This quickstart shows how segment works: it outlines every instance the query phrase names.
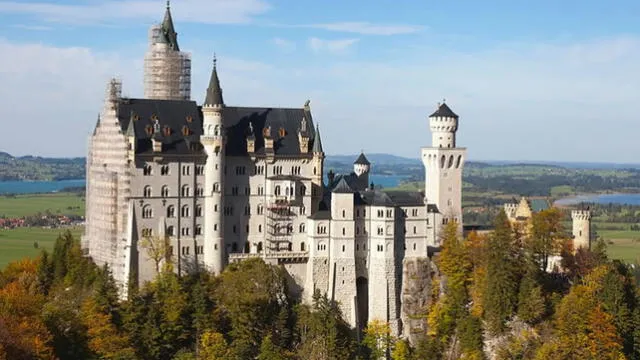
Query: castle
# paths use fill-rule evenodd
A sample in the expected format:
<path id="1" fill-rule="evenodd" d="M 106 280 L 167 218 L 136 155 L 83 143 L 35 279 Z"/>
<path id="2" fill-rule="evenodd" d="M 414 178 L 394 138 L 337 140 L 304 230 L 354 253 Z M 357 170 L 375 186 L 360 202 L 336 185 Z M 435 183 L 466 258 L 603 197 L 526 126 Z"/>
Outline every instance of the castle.
<path id="1" fill-rule="evenodd" d="M 534 213 L 548 209 L 550 205 L 548 201 L 543 199 L 529 199 L 522 197 L 519 202 L 508 203 L 504 204 L 504 210 L 511 224 L 518 224 L 526 235 L 530 230 L 531 220 Z M 572 223 L 572 229 L 573 247 L 574 251 L 581 247 L 589 249 L 592 241 L 591 220 L 591 213 L 588 208 L 585 209 L 577 209 L 571 211 Z"/>
<path id="2" fill-rule="evenodd" d="M 167 5 L 164 21 L 150 29 L 148 53 L 145 57 L 144 99 L 123 98 L 120 81 L 111 80 L 108 85 L 103 107 L 90 140 L 87 161 L 87 218 L 82 247 L 99 265 L 108 264 L 125 297 L 128 283 L 152 280 L 158 271 L 158 262 L 170 261 L 180 275 L 198 268 L 220 273 L 228 263 L 250 258 L 261 258 L 267 262 L 283 266 L 297 288 L 297 294 L 307 301 L 319 290 L 338 302 L 346 320 L 354 327 L 362 327 L 375 318 L 388 322 L 395 335 L 406 335 L 421 324 L 414 312 L 426 302 L 431 293 L 424 285 L 430 257 L 439 247 L 441 228 L 454 220 L 462 231 L 461 189 L 466 149 L 457 147 L 458 116 L 443 102 L 429 118 L 432 145 L 421 149 L 421 157 L 426 173 L 425 192 L 383 191 L 368 185 L 371 165 L 363 153 L 354 161 L 353 173 L 340 175 L 329 173 L 327 181 L 323 178 L 325 154 L 319 129 L 313 118 L 309 100 L 300 108 L 267 108 L 230 106 L 225 102 L 215 60 L 202 106 L 190 99 L 190 55 L 180 51 L 170 11 Z"/>

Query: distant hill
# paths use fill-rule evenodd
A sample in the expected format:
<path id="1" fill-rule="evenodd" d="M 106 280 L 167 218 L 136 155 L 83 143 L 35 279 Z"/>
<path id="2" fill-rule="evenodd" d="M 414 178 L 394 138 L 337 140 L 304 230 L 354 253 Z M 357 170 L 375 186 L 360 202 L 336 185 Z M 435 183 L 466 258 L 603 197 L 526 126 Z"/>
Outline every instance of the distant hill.
<path id="1" fill-rule="evenodd" d="M 420 158 L 408 158 L 389 154 L 381 153 L 374 153 L 372 154 L 365 154 L 367 158 L 371 163 L 378 164 L 406 164 L 417 165 L 421 164 Z M 354 155 L 327 155 L 325 159 L 329 162 L 348 164 L 352 164 L 357 158 L 359 154 Z"/>
<path id="2" fill-rule="evenodd" d="M 29 156 L 16 157 L 4 152 L 0 152 L 0 181 L 15 181 L 19 180 L 36 181 L 47 181 L 73 179 L 81 179 L 85 177 L 85 158 L 49 158 Z"/>

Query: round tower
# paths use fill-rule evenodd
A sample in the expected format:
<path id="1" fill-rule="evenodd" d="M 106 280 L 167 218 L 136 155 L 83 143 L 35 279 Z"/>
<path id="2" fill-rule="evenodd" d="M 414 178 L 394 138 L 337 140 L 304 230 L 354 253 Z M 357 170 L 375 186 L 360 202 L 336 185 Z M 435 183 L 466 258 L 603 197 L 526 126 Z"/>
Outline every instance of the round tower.
<path id="1" fill-rule="evenodd" d="M 225 143 L 223 116 L 224 104 L 216 67 L 216 60 L 214 57 L 214 65 L 205 101 L 202 108 L 203 118 L 203 134 L 201 142 L 207 155 L 205 167 L 205 212 L 203 260 L 206 268 L 214 273 L 219 274 L 225 266 L 224 225 L 223 210 L 224 173 L 225 151 L 224 147 Z"/>
<path id="2" fill-rule="evenodd" d="M 456 132 L 458 128 L 458 117 L 444 102 L 438 105 L 438 109 L 429 118 L 430 129 L 432 133 L 432 147 L 437 148 L 456 148 Z"/>
<path id="3" fill-rule="evenodd" d="M 591 235 L 591 214 L 589 209 L 584 209 L 574 210 L 571 212 L 572 222 L 572 228 L 574 251 L 581 247 L 586 249 L 590 249 Z"/>

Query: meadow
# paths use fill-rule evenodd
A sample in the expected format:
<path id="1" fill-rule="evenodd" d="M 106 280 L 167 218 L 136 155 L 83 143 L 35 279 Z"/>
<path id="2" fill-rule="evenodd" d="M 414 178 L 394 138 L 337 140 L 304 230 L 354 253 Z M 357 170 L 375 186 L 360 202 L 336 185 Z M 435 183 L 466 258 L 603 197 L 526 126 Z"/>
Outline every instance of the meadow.
<path id="1" fill-rule="evenodd" d="M 82 232 L 82 226 L 69 228 L 57 228 L 53 229 L 45 228 L 26 227 L 7 230 L 0 230 L 0 269 L 4 268 L 9 262 L 26 257 L 35 257 L 39 255 L 43 249 L 50 251 L 52 249 L 56 239 L 59 235 L 69 229 L 75 238 L 79 239 Z"/>
<path id="2" fill-rule="evenodd" d="M 51 214 L 72 215 L 84 215 L 85 209 L 85 205 L 84 196 L 74 193 L 52 193 L 50 194 L 31 194 L 11 196 L 0 196 L 0 217 L 11 218 L 35 215 L 39 213 L 43 213 L 50 212 Z"/>

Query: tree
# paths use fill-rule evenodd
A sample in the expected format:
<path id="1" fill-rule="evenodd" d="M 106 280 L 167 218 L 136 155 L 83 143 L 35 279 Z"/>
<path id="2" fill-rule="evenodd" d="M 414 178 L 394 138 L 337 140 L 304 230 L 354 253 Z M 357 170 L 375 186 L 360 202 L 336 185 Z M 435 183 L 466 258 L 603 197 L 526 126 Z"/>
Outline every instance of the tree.
<path id="1" fill-rule="evenodd" d="M 531 219 L 532 227 L 531 235 L 528 248 L 541 271 L 546 271 L 548 264 L 548 260 L 550 255 L 560 254 L 563 247 L 563 243 L 567 240 L 565 233 L 564 225 L 562 222 L 562 212 L 557 208 L 548 208 L 550 209 L 540 211 L 533 214 Z"/>
<path id="2" fill-rule="evenodd" d="M 391 334 L 391 331 L 388 323 L 378 320 L 372 320 L 367 326 L 364 332 L 363 344 L 370 350 L 370 359 L 378 359 L 385 358 L 389 355 L 393 345 L 396 340 Z"/>
<path id="3" fill-rule="evenodd" d="M 169 240 L 168 236 L 159 236 L 155 235 L 153 236 L 146 236 L 142 238 L 140 244 L 143 249 L 145 249 L 147 256 L 153 261 L 155 266 L 156 274 L 159 274 L 161 265 L 164 260 L 168 260 Z"/>
<path id="4" fill-rule="evenodd" d="M 484 313 L 484 317 L 487 322 L 489 331 L 495 334 L 503 331 L 506 320 L 513 315 L 514 310 L 517 303 L 518 283 L 519 277 L 517 264 L 514 259 L 520 258 L 514 255 L 519 249 L 514 249 L 511 226 L 504 211 L 501 211 L 495 219 L 495 228 L 493 233 L 489 237 L 487 245 L 487 268 L 486 287 L 483 300 Z"/>
<path id="5" fill-rule="evenodd" d="M 408 342 L 404 338 L 396 341 L 393 347 L 393 350 L 391 354 L 391 360 L 411 360 L 411 348 Z"/>
<path id="6" fill-rule="evenodd" d="M 211 331 L 207 331 L 202 334 L 200 339 L 199 344 L 200 353 L 198 358 L 203 360 L 214 359 L 227 359 L 229 355 L 229 350 L 228 345 L 223 335 L 217 332 Z"/>
<path id="7" fill-rule="evenodd" d="M 269 334 L 263 338 L 260 348 L 260 352 L 257 358 L 259 360 L 286 360 L 286 357 L 282 355 L 282 350 L 275 345 L 272 340 L 272 336 Z"/>
<path id="8" fill-rule="evenodd" d="M 95 299 L 89 298 L 82 304 L 82 317 L 84 325 L 87 327 L 87 334 L 89 338 L 89 348 L 102 359 L 111 359 L 116 360 L 135 359 L 135 354 L 134 350 L 130 345 L 128 336 L 118 330 L 116 326 L 113 324 L 112 317 L 107 307 L 98 303 Z"/>

